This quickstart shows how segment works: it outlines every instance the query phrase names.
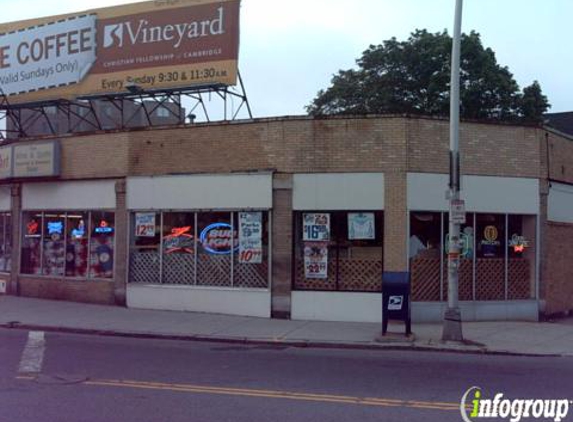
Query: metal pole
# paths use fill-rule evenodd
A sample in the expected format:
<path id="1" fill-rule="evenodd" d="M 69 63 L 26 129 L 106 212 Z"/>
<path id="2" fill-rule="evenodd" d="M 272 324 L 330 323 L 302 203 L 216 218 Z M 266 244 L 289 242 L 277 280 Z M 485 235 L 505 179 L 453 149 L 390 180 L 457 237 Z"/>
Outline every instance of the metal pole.
<path id="1" fill-rule="evenodd" d="M 450 203 L 449 224 L 448 269 L 448 306 L 445 312 L 442 337 L 442 341 L 462 341 L 461 313 L 458 301 L 458 282 L 460 259 L 460 225 L 454 218 L 454 205 L 459 203 L 460 196 L 459 147 L 459 101 L 460 79 L 460 50 L 462 7 L 463 0 L 456 0 L 451 67 L 450 114 L 450 173 L 449 196 Z"/>

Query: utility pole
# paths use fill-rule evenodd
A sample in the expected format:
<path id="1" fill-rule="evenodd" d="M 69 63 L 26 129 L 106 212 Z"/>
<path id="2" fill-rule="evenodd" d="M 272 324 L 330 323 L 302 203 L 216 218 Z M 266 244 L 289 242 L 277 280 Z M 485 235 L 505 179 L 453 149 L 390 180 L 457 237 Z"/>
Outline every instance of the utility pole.
<path id="1" fill-rule="evenodd" d="M 463 0 L 456 0 L 451 67 L 450 108 L 450 176 L 448 196 L 449 200 L 449 234 L 448 257 L 448 306 L 445 312 L 442 337 L 442 341 L 463 341 L 461 314 L 458 299 L 458 284 L 461 246 L 460 231 L 460 217 L 465 218 L 463 203 L 460 199 L 460 165 L 459 142 L 459 102 L 460 80 L 460 51 L 462 8 Z"/>

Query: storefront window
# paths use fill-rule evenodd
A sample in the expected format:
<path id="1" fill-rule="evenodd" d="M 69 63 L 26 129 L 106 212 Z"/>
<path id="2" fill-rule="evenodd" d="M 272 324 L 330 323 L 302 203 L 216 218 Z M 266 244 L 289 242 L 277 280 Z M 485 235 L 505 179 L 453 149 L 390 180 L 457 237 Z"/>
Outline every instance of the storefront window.
<path id="1" fill-rule="evenodd" d="M 60 211 L 52 211 L 44 213 L 43 226 L 43 268 L 42 275 L 60 276 L 64 276 L 65 258 L 65 214 Z"/>
<path id="2" fill-rule="evenodd" d="M 163 275 L 162 282 L 168 284 L 193 284 L 195 277 L 195 214 L 182 212 L 180 213 L 163 213 L 163 238 L 162 242 L 163 264 Z"/>
<path id="3" fill-rule="evenodd" d="M 12 239 L 11 215 L 8 213 L 0 213 L 0 272 L 10 272 L 11 268 L 11 261 Z"/>
<path id="4" fill-rule="evenodd" d="M 160 279 L 161 217 L 161 213 L 151 212 L 138 212 L 133 214 L 131 230 L 131 246 L 129 259 L 130 265 L 130 281 L 141 283 L 159 283 Z"/>
<path id="5" fill-rule="evenodd" d="M 460 300 L 490 300 L 529 299 L 535 297 L 535 242 L 536 216 L 477 213 L 466 213 L 466 223 L 460 226 L 461 254 L 458 270 L 458 292 Z M 412 212 L 410 216 L 410 265 L 412 296 L 414 301 L 447 301 L 447 253 L 449 234 L 448 213 Z M 430 240 L 434 235 L 436 226 L 441 227 L 443 243 L 438 253 L 428 257 L 429 248 L 425 242 L 434 243 Z M 420 240 L 413 243 L 414 236 Z"/>
<path id="6" fill-rule="evenodd" d="M 269 236 L 268 225 L 268 213 L 258 212 L 235 212 L 233 215 L 234 231 L 238 233 L 238 247 L 233 254 L 233 286 L 238 287 L 263 288 L 267 286 L 268 274 L 268 240 Z"/>
<path id="7" fill-rule="evenodd" d="M 383 241 L 383 213 L 378 211 L 346 212 L 347 211 L 321 212 L 300 212 L 295 214 L 295 288 L 309 290 L 368 291 L 379 292 L 381 288 Z"/>
<path id="8" fill-rule="evenodd" d="M 209 212 L 195 212 L 191 211 L 154 213 L 141 211 L 132 214 L 132 228 L 134 235 L 131 240 L 129 283 L 197 285 L 206 286 L 260 288 L 268 288 L 268 265 L 269 260 L 268 239 L 268 212 L 261 211 Z"/>
<path id="9" fill-rule="evenodd" d="M 90 278 L 113 278 L 114 243 L 115 231 L 114 214 L 109 212 L 102 212 L 98 211 L 91 213 L 91 232 L 90 255 Z"/>
<path id="10" fill-rule="evenodd" d="M 231 214 L 226 212 L 197 213 L 199 242 L 197 261 L 197 284 L 203 285 L 222 286 L 231 286 L 231 255 L 237 252 L 238 246 L 238 232 L 231 226 Z"/>
<path id="11" fill-rule="evenodd" d="M 42 213 L 32 212 L 27 212 L 23 214 L 23 226 L 22 230 L 23 234 L 21 258 L 21 272 L 25 274 L 41 274 L 41 243 L 43 221 L 43 217 Z"/>
<path id="12" fill-rule="evenodd" d="M 88 261 L 88 255 L 89 221 L 89 216 L 87 212 L 78 212 L 76 213 L 68 213 L 66 223 L 66 233 L 67 237 L 66 248 L 65 276 L 69 277 L 79 277 L 83 278 L 87 277 Z"/>
<path id="13" fill-rule="evenodd" d="M 56 211 L 24 212 L 23 217 L 21 264 L 21 273 L 62 277 L 85 278 L 113 278 L 114 214 L 110 212 L 92 211 L 76 211 L 72 212 Z"/>

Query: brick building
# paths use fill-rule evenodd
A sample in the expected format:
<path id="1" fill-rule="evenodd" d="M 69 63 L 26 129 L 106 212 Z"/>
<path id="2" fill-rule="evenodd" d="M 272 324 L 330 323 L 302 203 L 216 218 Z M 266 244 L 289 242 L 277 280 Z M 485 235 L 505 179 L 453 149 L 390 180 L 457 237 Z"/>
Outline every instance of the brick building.
<path id="1" fill-rule="evenodd" d="M 60 170 L 56 177 L 4 176 L 0 197 L 3 275 L 11 294 L 96 303 L 107 303 L 144 308 L 186 310 L 272 317 L 350 321 L 379 321 L 381 317 L 381 281 L 383 272 L 410 272 L 414 321 L 440 320 L 447 298 L 447 279 L 443 253 L 447 238 L 448 121 L 434 118 L 397 116 L 315 118 L 297 117 L 186 125 L 119 132 L 59 136 Z M 537 319 L 539 314 L 557 314 L 573 309 L 572 259 L 573 215 L 573 138 L 549 128 L 467 122 L 461 124 L 462 196 L 466 201 L 463 257 L 460 269 L 460 296 L 463 319 Z M 43 137 L 26 145 L 40 145 L 51 140 Z"/>

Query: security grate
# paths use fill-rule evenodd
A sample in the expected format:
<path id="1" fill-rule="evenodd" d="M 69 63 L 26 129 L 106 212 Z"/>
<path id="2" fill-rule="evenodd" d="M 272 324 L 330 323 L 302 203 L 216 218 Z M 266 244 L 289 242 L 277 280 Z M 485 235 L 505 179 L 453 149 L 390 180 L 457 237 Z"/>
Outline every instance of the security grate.
<path id="1" fill-rule="evenodd" d="M 259 288 L 268 288 L 268 270 L 267 259 L 264 259 L 261 264 L 247 264 L 238 262 L 238 257 L 235 257 L 233 272 L 234 279 L 232 284 L 236 287 Z"/>
<path id="2" fill-rule="evenodd" d="M 534 298 L 534 284 L 531 275 L 531 265 L 529 260 L 525 259 L 509 259 L 508 268 L 508 299 L 513 300 L 521 300 Z"/>
<path id="3" fill-rule="evenodd" d="M 328 270 L 328 279 L 310 279 L 305 277 L 304 268 L 304 263 L 301 259 L 296 261 L 295 288 L 302 290 L 330 290 L 351 291 L 366 291 L 381 292 L 382 268 L 382 260 L 354 259 L 339 259 L 337 268 L 335 263 L 329 263 Z M 338 270 L 338 286 L 336 282 L 336 274 Z"/>
<path id="4" fill-rule="evenodd" d="M 132 283 L 137 283 L 156 284 L 160 283 L 159 271 L 160 267 L 159 252 L 131 252 L 129 273 L 130 275 L 129 281 Z"/>
<path id="5" fill-rule="evenodd" d="M 226 255 L 210 255 L 205 254 L 197 256 L 197 285 L 210 286 L 231 286 L 231 265 L 230 256 Z"/>
<path id="6" fill-rule="evenodd" d="M 413 258 L 410 265 L 411 279 L 411 293 L 413 301 L 440 301 L 440 258 L 432 259 Z"/>
<path id="7" fill-rule="evenodd" d="M 189 285 L 195 284 L 195 258 L 193 254 L 187 254 L 178 253 L 174 254 L 163 254 L 163 283 L 166 284 Z"/>

